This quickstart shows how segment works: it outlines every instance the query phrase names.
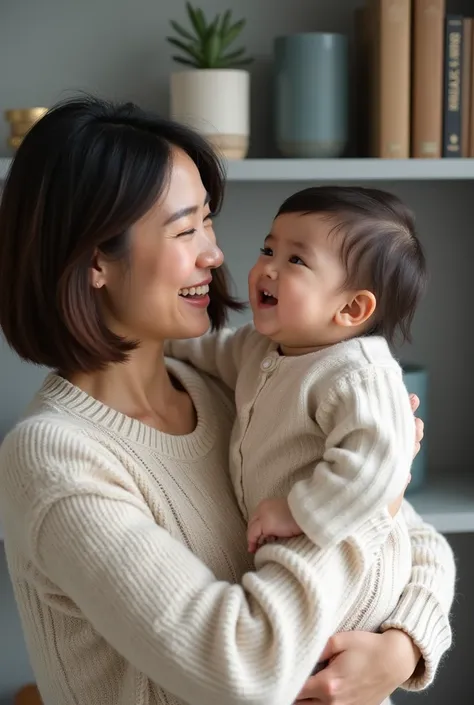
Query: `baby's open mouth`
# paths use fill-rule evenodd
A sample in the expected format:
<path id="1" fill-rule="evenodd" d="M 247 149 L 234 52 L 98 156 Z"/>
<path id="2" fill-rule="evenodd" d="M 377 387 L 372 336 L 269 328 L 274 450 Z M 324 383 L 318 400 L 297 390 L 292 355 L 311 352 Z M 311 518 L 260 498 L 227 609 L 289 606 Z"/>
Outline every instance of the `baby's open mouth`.
<path id="1" fill-rule="evenodd" d="M 266 290 L 261 290 L 259 293 L 259 299 L 261 304 L 264 304 L 272 306 L 277 305 L 278 301 L 278 299 L 269 292 Z"/>

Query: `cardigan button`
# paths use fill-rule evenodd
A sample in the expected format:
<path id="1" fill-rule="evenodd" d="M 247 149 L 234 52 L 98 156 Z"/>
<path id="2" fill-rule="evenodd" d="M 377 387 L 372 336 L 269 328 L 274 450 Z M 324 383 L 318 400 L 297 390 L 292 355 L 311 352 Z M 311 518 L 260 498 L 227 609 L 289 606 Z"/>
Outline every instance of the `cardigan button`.
<path id="1" fill-rule="evenodd" d="M 276 359 L 271 357 L 267 357 L 262 360 L 261 364 L 261 368 L 264 372 L 268 372 L 272 370 L 276 365 Z"/>

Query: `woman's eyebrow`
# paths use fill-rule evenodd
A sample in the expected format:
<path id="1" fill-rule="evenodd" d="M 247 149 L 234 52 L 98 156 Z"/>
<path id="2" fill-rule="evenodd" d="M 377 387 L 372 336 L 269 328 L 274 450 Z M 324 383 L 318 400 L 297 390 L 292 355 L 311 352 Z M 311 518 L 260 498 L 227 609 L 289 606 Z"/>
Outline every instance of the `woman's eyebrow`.
<path id="1" fill-rule="evenodd" d="M 199 210 L 200 206 L 195 205 L 191 206 L 184 207 L 178 210 L 174 213 L 165 221 L 164 226 L 168 225 L 184 217 L 194 214 Z M 208 204 L 210 200 L 210 196 L 207 192 L 204 201 L 204 206 Z"/>

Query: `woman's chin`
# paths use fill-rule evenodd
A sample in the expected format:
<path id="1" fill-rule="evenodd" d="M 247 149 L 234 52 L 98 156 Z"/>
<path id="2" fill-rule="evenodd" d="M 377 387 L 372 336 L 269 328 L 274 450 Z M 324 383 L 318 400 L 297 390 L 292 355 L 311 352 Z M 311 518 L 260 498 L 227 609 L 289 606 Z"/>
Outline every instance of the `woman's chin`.
<path id="1" fill-rule="evenodd" d="M 185 338 L 194 338 L 199 337 L 205 334 L 209 330 L 211 323 L 207 311 L 203 311 L 199 316 L 193 317 L 193 320 L 187 321 L 187 325 L 183 326 L 182 337 Z"/>

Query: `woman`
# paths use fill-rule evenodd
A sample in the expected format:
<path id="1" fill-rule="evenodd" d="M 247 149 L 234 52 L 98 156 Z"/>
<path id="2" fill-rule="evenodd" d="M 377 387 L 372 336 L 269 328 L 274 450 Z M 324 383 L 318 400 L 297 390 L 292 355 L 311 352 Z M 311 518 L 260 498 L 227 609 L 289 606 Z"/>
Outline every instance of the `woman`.
<path id="1" fill-rule="evenodd" d="M 163 340 L 198 336 L 224 322 L 226 309 L 240 306 L 227 293 L 221 253 L 215 241 L 210 214 L 219 209 L 223 183 L 219 164 L 209 147 L 194 133 L 126 106 L 112 107 L 91 99 L 62 104 L 37 123 L 19 149 L 6 184 L 0 212 L 0 325 L 8 342 L 23 359 L 53 368 L 24 418 L 3 442 L 0 457 L 0 511 L 5 529 L 8 564 L 38 684 L 47 705 L 141 705 L 186 702 L 196 705 L 287 705 L 298 697 L 325 703 L 377 705 L 401 683 L 417 688 L 431 681 L 440 658 L 450 643 L 448 615 L 453 593 L 454 564 L 446 542 L 404 505 L 413 543 L 413 576 L 383 634 L 339 634 L 322 651 L 332 632 L 338 610 L 358 593 L 392 521 L 385 510 L 349 540 L 325 552 L 299 537 L 312 570 L 305 572 L 282 543 L 259 549 L 254 568 L 245 548 L 245 530 L 225 471 L 233 404 L 224 388 L 181 363 L 163 360 Z M 319 659 L 335 657 L 329 667 L 303 684 Z M 195 296 L 183 296 L 183 290 L 195 287 Z"/>

